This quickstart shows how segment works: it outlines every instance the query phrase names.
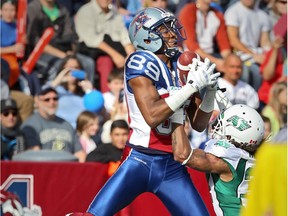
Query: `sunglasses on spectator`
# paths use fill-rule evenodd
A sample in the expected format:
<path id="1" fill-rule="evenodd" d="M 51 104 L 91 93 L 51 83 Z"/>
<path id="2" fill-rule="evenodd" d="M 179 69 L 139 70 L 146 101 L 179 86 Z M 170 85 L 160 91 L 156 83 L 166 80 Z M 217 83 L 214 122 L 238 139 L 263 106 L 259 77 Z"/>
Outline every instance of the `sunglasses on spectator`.
<path id="1" fill-rule="evenodd" d="M 10 115 L 11 113 L 13 117 L 14 115 L 14 117 L 17 116 L 18 112 L 15 110 L 5 110 L 7 111 L 3 111 L 2 114 L 6 117 Z"/>
<path id="2" fill-rule="evenodd" d="M 50 100 L 57 101 L 58 101 L 58 97 L 53 97 L 51 98 L 50 98 L 40 99 L 45 102 L 49 102 Z"/>

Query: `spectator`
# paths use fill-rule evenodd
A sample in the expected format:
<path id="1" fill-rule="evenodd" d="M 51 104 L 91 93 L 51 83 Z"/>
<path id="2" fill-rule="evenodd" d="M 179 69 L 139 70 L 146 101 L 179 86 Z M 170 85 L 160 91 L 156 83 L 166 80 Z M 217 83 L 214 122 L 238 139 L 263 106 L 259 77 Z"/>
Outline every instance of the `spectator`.
<path id="1" fill-rule="evenodd" d="M 105 143 L 111 142 L 110 136 L 110 132 L 111 124 L 116 120 L 122 119 L 128 122 L 128 112 L 125 100 L 124 99 L 124 91 L 122 90 L 119 95 L 119 97 L 115 98 L 115 103 L 114 103 L 112 108 L 110 111 L 110 119 L 108 120 L 103 124 L 101 136 L 101 140 L 104 144 Z"/>
<path id="2" fill-rule="evenodd" d="M 57 90 L 59 97 L 58 107 L 56 115 L 64 119 L 70 123 L 76 129 L 76 120 L 79 114 L 86 109 L 84 102 L 84 97 L 94 92 L 93 86 L 92 82 L 86 79 L 87 74 L 83 70 L 82 66 L 78 58 L 74 55 L 69 55 L 62 60 L 58 74 L 56 78 L 49 84 Z M 94 97 L 95 103 L 101 103 Z M 69 110 L 69 112 L 66 111 Z"/>
<path id="3" fill-rule="evenodd" d="M 203 58 L 209 58 L 212 62 L 216 64 L 216 70 L 223 71 L 224 62 L 223 58 L 224 58 L 231 52 L 224 19 L 223 14 L 210 6 L 211 0 L 198 0 L 194 3 L 189 3 L 185 5 L 182 9 L 179 14 L 179 20 L 183 25 L 185 29 L 187 35 L 187 39 L 184 43 L 184 50 L 188 49 L 197 53 Z"/>
<path id="4" fill-rule="evenodd" d="M 85 56 L 76 52 L 77 40 L 78 42 L 77 35 L 72 24 L 70 16 L 66 8 L 55 1 L 57 0 L 33 0 L 28 5 L 28 21 L 27 30 L 28 44 L 31 50 L 34 48 L 37 43 L 47 27 L 53 27 L 55 33 L 49 44 L 45 46 L 44 51 L 37 62 L 36 66 L 38 70 L 39 76 L 42 75 L 42 80 L 45 84 L 49 80 L 54 79 L 59 68 L 60 63 L 63 58 L 70 54 L 76 54 L 80 60 L 88 74 L 88 78 L 92 81 L 94 77 L 95 69 L 95 64 L 93 60 L 89 56 Z"/>
<path id="5" fill-rule="evenodd" d="M 11 160 L 13 156 L 14 155 L 20 152 L 24 151 L 25 145 L 23 135 L 19 129 L 19 125 L 20 125 L 17 105 L 15 101 L 14 100 L 9 98 L 10 99 L 5 99 L 1 100 L 1 120 L 0 118 L 1 124 L 1 160 Z"/>
<path id="6" fill-rule="evenodd" d="M 276 37 L 272 44 L 272 48 L 265 54 L 265 58 L 263 63 L 261 65 L 260 70 L 263 80 L 263 81 L 258 91 L 259 99 L 260 99 L 261 109 L 268 103 L 269 99 L 269 93 L 272 85 L 276 82 L 287 79 L 287 62 L 287 48 L 287 42 L 286 35 L 284 38 L 277 36 Z"/>
<path id="7" fill-rule="evenodd" d="M 111 139 L 111 143 L 105 143 L 99 146 L 94 150 L 90 152 L 91 153 L 87 155 L 86 162 L 92 162 L 90 161 L 105 163 L 114 162 L 118 162 L 118 166 L 119 165 L 121 158 L 123 150 L 128 139 L 129 129 L 128 123 L 124 120 L 116 120 L 111 124 L 110 133 Z"/>
<path id="8" fill-rule="evenodd" d="M 287 1 L 285 0 L 273 0 L 275 1 L 270 1 L 271 3 L 270 7 L 267 8 L 268 15 L 271 27 L 274 27 L 275 25 L 278 21 L 282 15 L 287 14 Z M 271 31 L 270 33 L 270 37 L 271 41 L 274 41 L 275 37 L 275 35 L 274 31 Z M 286 19 L 286 24 L 282 27 L 285 28 L 286 26 L 286 33 L 287 31 L 287 17 Z"/>
<path id="9" fill-rule="evenodd" d="M 225 13 L 225 20 L 227 27 L 227 31 L 231 46 L 237 53 L 241 58 L 245 66 L 242 77 L 241 79 L 248 83 L 249 83 L 257 92 L 261 84 L 262 80 L 261 76 L 259 72 L 259 64 L 263 63 L 264 57 L 264 52 L 271 47 L 270 46 L 269 32 L 271 29 L 269 22 L 268 16 L 265 12 L 258 8 L 257 9 L 256 0 L 247 1 L 245 0 L 240 0 L 228 8 Z"/>
<path id="10" fill-rule="evenodd" d="M 1 26 L 1 37 L 0 41 L 1 51 L 1 76 L 7 83 L 11 89 L 21 91 L 29 95 L 32 94 L 34 95 L 40 86 L 39 81 L 33 72 L 30 76 L 23 71 L 22 71 L 20 63 L 22 59 L 18 56 L 24 56 L 26 39 L 26 35 L 19 39 L 16 38 L 17 25 L 16 20 L 17 5 L 17 1 L 12 0 L 12 1 L 5 0 L 1 2 Z"/>
<path id="11" fill-rule="evenodd" d="M 265 142 L 270 141 L 271 137 L 272 127 L 270 119 L 268 117 L 261 115 L 262 119 L 263 119 L 265 131 L 264 136 L 264 140 L 267 141 Z"/>
<path id="12" fill-rule="evenodd" d="M 72 126 L 68 122 L 61 118 L 55 115 L 57 109 L 58 101 L 58 95 L 56 90 L 50 87 L 46 88 L 43 88 L 35 98 L 35 102 L 38 109 L 38 111 L 31 116 L 21 125 L 21 129 L 24 135 L 26 145 L 26 149 L 34 150 L 47 149 L 58 151 L 66 151 L 72 153 L 80 161 L 84 161 L 85 157 L 85 153 L 82 149 L 81 144 L 77 141 L 75 132 Z"/>
<path id="13" fill-rule="evenodd" d="M 280 114 L 285 112 L 283 111 L 287 109 L 287 83 L 288 82 L 285 81 L 281 82 L 276 82 L 271 88 L 269 94 L 269 99 L 268 104 L 264 107 L 262 111 L 262 115 L 267 117 L 270 119 L 272 127 L 272 136 L 275 136 L 279 131 L 286 123 L 286 118 L 285 118 Z"/>
<path id="14" fill-rule="evenodd" d="M 33 97 L 24 93 L 20 91 L 14 90 L 9 89 L 9 87 L 7 83 L 1 79 L 1 84 L 0 82 L 1 90 L 1 99 L 8 99 L 10 96 L 10 98 L 15 100 L 17 104 L 19 120 L 21 122 L 25 121 L 33 112 L 34 110 L 34 102 Z"/>
<path id="15" fill-rule="evenodd" d="M 34 110 L 34 102 L 33 97 L 22 92 L 21 91 L 11 90 L 10 93 L 10 97 L 14 99 L 16 101 L 19 112 L 19 117 L 21 122 L 24 122 L 27 118 L 33 114 Z"/>
<path id="16" fill-rule="evenodd" d="M 106 110 L 110 113 L 114 108 L 114 104 L 118 103 L 121 90 L 124 88 L 124 76 L 123 69 L 113 69 L 109 75 L 108 78 L 108 84 L 109 91 L 108 91 L 103 94 L 105 105 Z"/>
<path id="17" fill-rule="evenodd" d="M 230 54 L 225 58 L 224 65 L 224 70 L 223 77 L 218 78 L 218 86 L 221 88 L 226 88 L 226 92 L 225 93 L 228 98 L 232 104 L 244 104 L 256 109 L 259 107 L 259 100 L 257 92 L 255 91 L 253 87 L 241 80 L 240 79 L 243 72 L 242 69 L 242 63 L 241 58 L 234 54 Z"/>
<path id="18" fill-rule="evenodd" d="M 9 64 L 10 74 L 8 83 L 11 88 L 18 80 L 20 73 L 20 66 L 18 63 L 17 55 L 24 55 L 25 50 L 24 43 L 16 42 L 16 14 L 17 2 L 13 0 L 14 1 L 3 0 L 5 1 L 1 1 L 1 21 L 0 19 L 1 25 L 1 59 L 4 59 Z M 1 73 L 6 72 L 3 69 L 1 63 Z"/>
<path id="19" fill-rule="evenodd" d="M 118 68 L 124 68 L 125 57 L 135 50 L 134 49 L 129 39 L 127 30 L 124 25 L 122 17 L 117 11 L 117 8 L 111 4 L 112 0 L 105 1 L 99 0 L 91 0 L 90 2 L 82 6 L 77 12 L 75 21 L 76 31 L 79 37 L 79 52 L 93 57 L 96 61 L 96 68 L 100 78 L 100 88 L 103 93 L 109 90 L 106 82 L 107 78 L 114 66 Z M 99 56 L 106 56 L 104 59 Z"/>
<path id="20" fill-rule="evenodd" d="M 92 137 L 96 135 L 96 134 L 99 129 L 99 121 L 98 116 L 93 113 L 88 111 L 84 111 L 82 112 L 81 112 L 77 119 L 76 127 L 81 145 L 86 154 L 87 155 L 95 149 L 97 148 L 97 144 L 95 142 Z"/>

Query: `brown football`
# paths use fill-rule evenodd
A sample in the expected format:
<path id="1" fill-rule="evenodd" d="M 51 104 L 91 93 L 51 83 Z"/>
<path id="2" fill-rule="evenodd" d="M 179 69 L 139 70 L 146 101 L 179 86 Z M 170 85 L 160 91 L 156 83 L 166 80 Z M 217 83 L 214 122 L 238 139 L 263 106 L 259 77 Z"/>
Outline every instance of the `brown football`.
<path id="1" fill-rule="evenodd" d="M 188 73 L 190 69 L 189 69 L 188 65 L 191 64 L 192 64 L 192 59 L 195 58 L 199 59 L 200 61 L 200 56 L 194 52 L 190 51 L 184 51 L 179 57 L 177 63 L 177 68 L 180 80 L 182 86 L 186 84 Z"/>

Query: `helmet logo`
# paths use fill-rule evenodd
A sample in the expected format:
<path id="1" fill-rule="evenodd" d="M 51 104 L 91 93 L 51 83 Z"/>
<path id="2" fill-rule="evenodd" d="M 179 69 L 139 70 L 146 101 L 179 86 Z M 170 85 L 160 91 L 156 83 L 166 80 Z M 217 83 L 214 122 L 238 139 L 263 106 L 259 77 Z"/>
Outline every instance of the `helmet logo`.
<path id="1" fill-rule="evenodd" d="M 137 33 L 143 26 L 147 21 L 151 19 L 152 18 L 149 18 L 145 12 L 144 10 L 143 12 L 141 12 L 133 21 L 133 25 L 135 22 L 134 37 Z"/>
<path id="2" fill-rule="evenodd" d="M 251 124 L 250 126 L 249 124 L 245 119 L 238 117 L 240 116 L 235 115 L 233 116 L 228 119 L 227 118 L 227 122 L 231 122 L 233 127 L 235 127 L 237 130 L 242 131 L 247 130 L 245 129 L 251 128 Z"/>

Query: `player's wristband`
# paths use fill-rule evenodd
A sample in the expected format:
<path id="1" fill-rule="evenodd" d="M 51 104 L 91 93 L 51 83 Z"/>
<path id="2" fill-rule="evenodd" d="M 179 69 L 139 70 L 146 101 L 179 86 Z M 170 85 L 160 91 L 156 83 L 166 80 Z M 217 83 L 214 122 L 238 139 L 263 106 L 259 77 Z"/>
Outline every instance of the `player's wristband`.
<path id="1" fill-rule="evenodd" d="M 174 111 L 174 112 L 182 106 L 190 96 L 196 92 L 198 91 L 195 88 L 189 84 L 186 84 L 185 86 L 181 88 L 181 89 L 171 96 L 165 98 L 165 100 L 167 104 L 170 108 L 170 109 Z"/>
<path id="2" fill-rule="evenodd" d="M 188 161 L 189 161 L 193 153 L 193 148 L 191 148 L 191 151 L 187 159 L 185 159 L 182 163 L 182 165 L 186 165 Z"/>
<path id="3" fill-rule="evenodd" d="M 203 112 L 208 113 L 212 112 L 214 109 L 214 102 L 215 98 L 216 90 L 207 90 L 204 96 L 202 103 L 201 103 L 199 108 L 203 111 Z"/>

